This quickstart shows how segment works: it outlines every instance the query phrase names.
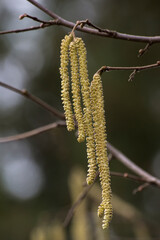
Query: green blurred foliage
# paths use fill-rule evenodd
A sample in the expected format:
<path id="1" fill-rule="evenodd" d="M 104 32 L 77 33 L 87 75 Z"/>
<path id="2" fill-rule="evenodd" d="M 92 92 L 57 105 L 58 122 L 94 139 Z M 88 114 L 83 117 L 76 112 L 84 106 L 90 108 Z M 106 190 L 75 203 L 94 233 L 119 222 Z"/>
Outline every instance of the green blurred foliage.
<path id="1" fill-rule="evenodd" d="M 87 163 L 85 145 L 77 143 L 74 133 L 69 133 L 62 127 L 25 140 L 0 145 L 0 239 L 9 240 L 25 240 L 30 238 L 32 230 L 42 221 L 63 221 L 72 202 L 68 185 L 68 179 L 72 168 L 78 164 L 87 172 Z M 160 93 L 159 68 L 137 73 L 133 82 L 128 82 L 129 72 L 111 72 L 103 74 L 104 91 L 108 140 L 144 169 L 156 176 L 160 176 L 160 143 L 159 139 L 160 131 Z M 60 40 L 71 30 L 60 26 L 54 26 L 41 30 L 0 36 L 0 80 L 19 88 L 25 88 L 57 109 L 62 110 L 60 95 L 59 56 Z M 121 2 L 108 0 L 92 1 L 84 0 L 76 1 L 48 0 L 40 2 L 51 10 L 70 21 L 82 20 L 87 18 L 96 25 L 101 27 L 134 34 L 147 35 L 159 35 L 160 23 L 159 7 L 160 9 L 160 1 L 126 1 Z M 137 58 L 138 50 L 146 45 L 144 44 L 104 38 L 77 32 L 77 36 L 83 37 L 88 51 L 88 65 L 90 80 L 95 72 L 103 65 L 118 66 L 129 66 L 150 64 L 159 60 L 160 50 L 159 44 L 154 44 L 143 57 Z M 54 121 L 57 119 L 30 101 L 13 93 L 8 90 L 0 88 L 0 128 L 1 136 L 7 136 L 27 131 Z M 136 195 L 132 195 L 132 190 L 139 185 L 133 182 L 112 177 L 112 191 L 129 203 L 135 206 L 143 216 L 144 225 L 147 225 L 152 239 L 160 236 L 159 226 L 160 218 L 159 206 L 160 198 L 159 189 L 151 187 Z M 26 158 L 36 164 L 43 174 L 44 183 L 36 194 L 26 200 L 16 197 L 8 190 L 4 177 L 4 165 L 16 161 L 17 157 Z M 17 0 L 12 3 L 8 0 L 2 0 L 0 4 L 0 30 L 21 28 L 38 24 L 26 19 L 18 21 L 18 16 L 24 12 L 49 21 L 49 17 L 24 0 Z M 125 232 L 121 231 L 122 225 L 117 217 L 113 218 L 111 225 L 111 239 L 125 239 Z M 111 171 L 129 171 L 115 159 L 111 163 Z M 123 221 L 123 229 L 127 228 L 127 221 Z M 130 231 L 128 236 L 134 239 L 135 235 Z M 69 239 L 71 229 L 67 228 L 67 235 Z"/>

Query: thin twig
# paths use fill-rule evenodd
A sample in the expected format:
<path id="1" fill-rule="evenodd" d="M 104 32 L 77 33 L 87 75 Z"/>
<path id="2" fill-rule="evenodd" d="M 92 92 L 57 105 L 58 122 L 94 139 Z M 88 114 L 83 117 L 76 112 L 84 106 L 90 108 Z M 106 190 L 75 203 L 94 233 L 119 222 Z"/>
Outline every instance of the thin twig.
<path id="1" fill-rule="evenodd" d="M 66 122 L 64 121 L 58 121 L 53 123 L 40 127 L 35 129 L 24 133 L 12 136 L 0 138 L 0 143 L 4 143 L 20 140 L 28 138 L 39 134 L 46 131 L 50 130 L 54 128 L 57 128 L 62 126 L 66 126 Z"/>
<path id="2" fill-rule="evenodd" d="M 0 82 L 0 86 L 1 86 L 16 93 L 21 95 L 29 99 L 42 107 L 46 110 L 48 111 L 57 117 L 63 120 L 65 119 L 64 114 L 59 111 L 48 104 L 39 98 L 34 95 L 33 95 L 26 90 L 24 89 L 25 90 L 20 90 L 14 87 L 3 82 Z"/>
<path id="3" fill-rule="evenodd" d="M 148 65 L 143 66 L 139 66 L 123 67 L 116 67 L 106 66 L 102 66 L 97 72 L 100 74 L 104 73 L 102 72 L 107 72 L 115 70 L 117 71 L 118 70 L 122 71 L 123 69 L 123 71 L 126 70 L 132 70 L 134 71 L 130 74 L 129 79 L 128 81 L 132 81 L 136 74 L 137 73 L 141 71 L 150 69 L 160 67 L 160 61 L 157 61 L 156 63 Z"/>
<path id="4" fill-rule="evenodd" d="M 145 182 L 146 184 L 146 179 L 145 179 L 141 177 L 136 176 L 128 173 L 125 173 L 115 172 L 112 171 L 110 172 L 111 176 L 117 176 L 118 177 L 127 178 L 137 182 Z"/>
<path id="5" fill-rule="evenodd" d="M 156 186 L 160 188 L 160 179 L 157 178 L 148 173 L 144 170 L 138 166 L 132 161 L 116 148 L 112 145 L 109 143 L 107 143 L 107 147 L 110 152 L 111 152 L 114 157 L 122 163 L 128 168 L 130 169 L 137 174 L 137 175 L 146 180 L 146 182 L 147 182 Z"/>
<path id="6" fill-rule="evenodd" d="M 139 50 L 138 58 L 139 57 L 140 57 L 146 53 L 149 49 L 152 44 L 152 42 L 149 42 L 149 44 L 148 42 L 144 48 Z"/>
<path id="7" fill-rule="evenodd" d="M 135 70 L 139 72 L 140 71 L 147 70 L 153 68 L 160 67 L 160 61 L 157 61 L 156 63 L 148 65 L 143 66 L 139 66 L 123 67 L 116 67 L 106 66 L 102 66 L 97 72 L 101 73 L 105 71 L 121 70 L 123 71 L 124 70 Z"/>
<path id="8" fill-rule="evenodd" d="M 160 36 L 152 36 L 154 37 L 146 36 L 141 36 L 128 34 L 122 33 L 119 32 L 106 29 L 102 29 L 89 22 L 89 20 L 85 21 L 87 22 L 86 24 L 92 27 L 92 28 L 77 26 L 76 30 L 99 36 L 107 37 L 117 39 L 125 40 L 129 41 L 144 42 L 148 43 L 152 42 L 153 43 L 151 44 L 160 42 Z M 41 10 L 54 19 L 57 19 L 57 23 L 58 25 L 62 25 L 64 26 L 72 29 L 75 25 L 75 23 L 68 21 L 51 11 L 47 9 L 35 0 L 26 0 L 28 1 Z"/>
<path id="9" fill-rule="evenodd" d="M 19 16 L 20 21 L 21 20 L 25 18 L 28 18 L 40 23 L 47 24 L 49 24 L 50 26 L 51 22 L 45 21 L 33 16 L 29 15 L 26 13 L 25 13 Z"/>
<path id="10" fill-rule="evenodd" d="M 27 28 L 19 29 L 4 31 L 0 31 L 0 35 L 3 35 L 15 33 L 19 33 L 31 31 L 46 28 L 44 27 L 48 27 L 52 25 L 41 24 L 38 26 L 34 26 Z"/>
<path id="11" fill-rule="evenodd" d="M 133 194 L 137 194 L 135 193 L 140 192 L 150 185 L 151 184 L 147 182 L 141 185 L 137 188 L 133 190 Z"/>

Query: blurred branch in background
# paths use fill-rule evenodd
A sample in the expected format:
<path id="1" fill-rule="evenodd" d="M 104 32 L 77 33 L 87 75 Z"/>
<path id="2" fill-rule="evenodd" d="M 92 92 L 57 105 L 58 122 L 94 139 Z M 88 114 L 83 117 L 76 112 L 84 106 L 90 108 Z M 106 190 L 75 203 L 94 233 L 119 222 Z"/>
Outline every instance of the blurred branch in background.
<path id="1" fill-rule="evenodd" d="M 64 126 L 66 126 L 66 122 L 64 121 L 58 121 L 53 123 L 52 123 L 35 129 L 27 132 L 12 136 L 1 138 L 0 139 L 0 143 L 3 143 L 15 141 L 24 139 L 34 136 L 43 132 L 45 132 L 52 129 Z"/>
<path id="2" fill-rule="evenodd" d="M 20 90 L 14 87 L 3 82 L 0 82 L 0 86 L 12 91 L 27 98 L 33 102 L 39 105 L 43 108 L 62 120 L 65 119 L 64 114 L 59 111 L 45 102 L 39 98 L 33 95 L 26 90 L 27 89 Z"/>

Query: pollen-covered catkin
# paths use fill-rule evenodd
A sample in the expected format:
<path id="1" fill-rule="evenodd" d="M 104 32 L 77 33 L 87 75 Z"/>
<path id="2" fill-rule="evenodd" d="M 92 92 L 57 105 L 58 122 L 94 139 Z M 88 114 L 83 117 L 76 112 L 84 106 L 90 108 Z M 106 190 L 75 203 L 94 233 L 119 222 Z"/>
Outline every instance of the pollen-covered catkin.
<path id="1" fill-rule="evenodd" d="M 106 135 L 106 128 L 105 117 L 104 106 L 103 89 L 100 75 L 101 74 L 97 73 L 93 76 L 93 81 L 92 81 L 90 89 L 91 95 L 91 101 L 93 118 L 94 124 L 93 122 L 95 137 L 96 150 L 97 162 L 99 170 L 100 181 L 102 190 L 102 202 L 99 207 L 98 210 L 98 215 L 99 217 L 103 217 L 102 226 L 103 229 L 108 227 L 110 221 L 112 217 L 112 213 L 111 194 L 110 178 L 109 167 L 109 163 L 107 155 L 107 149 L 106 144 L 107 146 Z"/>
<path id="2" fill-rule="evenodd" d="M 70 35 L 66 35 L 64 39 L 63 39 L 61 43 L 60 60 L 60 73 L 62 81 L 61 82 L 61 97 L 64 109 L 65 116 L 66 120 L 67 130 L 70 131 L 74 130 L 75 126 L 74 125 L 74 118 L 72 110 L 72 107 L 70 99 L 70 86 L 68 69 L 69 59 L 69 45 L 73 38 L 71 34 Z"/>
<path id="3" fill-rule="evenodd" d="M 84 126 L 82 109 L 81 104 L 80 86 L 79 73 L 79 67 L 77 51 L 75 40 L 70 43 L 69 49 L 70 51 L 70 58 L 71 72 L 72 90 L 72 94 L 74 111 L 78 126 L 78 142 L 81 142 L 85 140 L 85 130 Z"/>
<path id="4" fill-rule="evenodd" d="M 84 109 L 83 108 L 84 114 L 84 120 L 86 135 L 87 154 L 88 162 L 89 163 L 88 167 L 87 184 L 92 184 L 94 180 L 96 175 L 96 171 L 97 167 L 96 162 L 95 148 L 94 133 L 93 126 L 91 109 L 90 94 L 90 84 L 88 76 L 87 63 L 87 54 L 85 45 L 82 39 L 81 38 L 77 38 L 75 39 L 79 60 L 79 69 L 80 77 L 81 89 L 83 101 Z"/>

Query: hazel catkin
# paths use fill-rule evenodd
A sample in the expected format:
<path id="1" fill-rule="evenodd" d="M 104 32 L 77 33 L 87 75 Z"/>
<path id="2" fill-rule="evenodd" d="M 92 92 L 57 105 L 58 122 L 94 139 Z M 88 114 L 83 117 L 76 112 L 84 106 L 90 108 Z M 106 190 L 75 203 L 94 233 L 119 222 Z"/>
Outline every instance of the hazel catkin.
<path id="1" fill-rule="evenodd" d="M 75 129 L 74 123 L 74 119 L 70 97 L 70 85 L 68 68 L 69 60 L 69 55 L 68 51 L 69 49 L 69 45 L 73 38 L 71 34 L 68 36 L 67 34 L 65 37 L 62 41 L 61 43 L 60 60 L 60 67 L 61 83 L 61 94 L 62 104 L 63 104 L 66 121 L 67 129 L 69 131 L 71 131 Z"/>
<path id="2" fill-rule="evenodd" d="M 100 73 L 98 72 L 94 75 L 91 84 L 89 82 L 87 66 L 87 53 L 85 45 L 81 38 L 76 38 L 73 33 L 63 38 L 61 45 L 60 67 L 61 83 L 61 96 L 65 114 L 67 129 L 70 131 L 75 128 L 75 124 L 74 120 L 76 120 L 78 128 L 78 141 L 81 142 L 86 139 L 88 165 L 87 184 L 92 184 L 95 179 L 98 165 L 100 181 L 102 192 L 102 201 L 98 208 L 98 216 L 103 217 L 102 224 L 103 229 L 107 228 L 112 217 L 111 190 L 109 166 L 109 162 L 107 154 L 106 126 L 105 117 L 104 105 L 103 88 Z M 70 90 L 72 93 L 72 102 L 70 98 Z M 72 109 L 72 103 L 73 105 L 74 115 Z M 69 74 L 69 69 L 72 72 Z M 71 76 L 71 82 L 69 76 L 69 75 Z M 71 84 L 71 90 L 69 89 Z M 74 118 L 75 113 L 75 119 Z"/>
<path id="3" fill-rule="evenodd" d="M 76 38 L 75 42 L 76 42 L 77 49 L 79 60 L 79 65 L 80 79 L 82 96 L 83 100 L 84 110 L 84 120 L 86 135 L 86 143 L 87 151 L 88 165 L 87 184 L 92 184 L 96 176 L 96 172 L 97 168 L 96 162 L 95 147 L 94 134 L 92 118 L 91 106 L 90 97 L 90 84 L 88 76 L 87 59 L 87 53 L 85 45 L 82 39 L 83 38 Z"/>
<path id="4" fill-rule="evenodd" d="M 101 77 L 99 73 L 96 73 L 93 77 L 93 81 L 92 81 L 90 89 L 91 93 L 91 98 L 92 108 L 94 132 L 96 148 L 97 164 L 98 164 L 100 181 L 101 186 L 102 190 L 102 202 L 99 207 L 98 209 L 98 213 L 99 217 L 103 217 L 102 226 L 103 229 L 108 227 L 110 221 L 112 216 L 111 192 L 110 180 L 109 165 L 109 161 L 107 155 L 107 151 L 106 130 L 105 116 L 104 107 L 104 103 L 103 90 L 102 86 Z"/>
<path id="5" fill-rule="evenodd" d="M 76 45 L 75 41 L 72 41 L 69 46 L 70 54 L 71 75 L 72 91 L 73 105 L 74 109 L 75 117 L 77 121 L 78 129 L 78 142 L 81 142 L 85 140 L 85 131 L 84 126 L 82 109 L 81 104 L 80 84 L 79 77 L 79 67 L 77 51 Z"/>

